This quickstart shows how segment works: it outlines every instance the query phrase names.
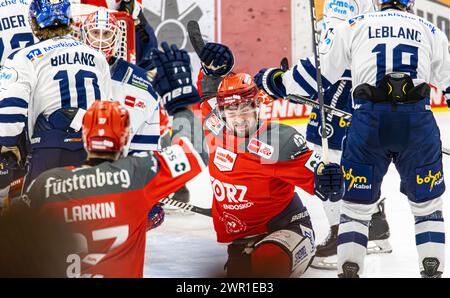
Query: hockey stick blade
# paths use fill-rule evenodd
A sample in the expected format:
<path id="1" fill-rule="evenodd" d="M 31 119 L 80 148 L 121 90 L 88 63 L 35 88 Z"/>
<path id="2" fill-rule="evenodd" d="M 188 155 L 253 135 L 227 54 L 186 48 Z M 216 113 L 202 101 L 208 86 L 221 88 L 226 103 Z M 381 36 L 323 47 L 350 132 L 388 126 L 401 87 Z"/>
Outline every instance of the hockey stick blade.
<path id="1" fill-rule="evenodd" d="M 450 155 L 450 149 L 446 148 L 443 147 L 442 150 L 443 153 L 447 155 Z"/>
<path id="2" fill-rule="evenodd" d="M 188 32 L 191 43 L 197 55 L 201 55 L 200 54 L 205 45 L 198 22 L 193 20 L 192 20 L 188 22 L 187 27 Z"/>
<path id="3" fill-rule="evenodd" d="M 291 94 L 286 97 L 291 101 L 296 103 L 305 104 L 311 106 L 311 107 L 319 109 L 319 103 L 313 100 L 306 97 Z M 347 120 L 350 120 L 353 114 L 334 108 L 324 104 L 323 107 L 326 112 L 333 115 L 334 116 L 340 117 Z"/>
<path id="4" fill-rule="evenodd" d="M 159 202 L 165 205 L 173 206 L 182 209 L 196 213 L 201 214 L 205 216 L 212 217 L 212 209 L 208 209 L 199 207 L 189 204 L 177 201 L 167 197 L 162 199 Z"/>

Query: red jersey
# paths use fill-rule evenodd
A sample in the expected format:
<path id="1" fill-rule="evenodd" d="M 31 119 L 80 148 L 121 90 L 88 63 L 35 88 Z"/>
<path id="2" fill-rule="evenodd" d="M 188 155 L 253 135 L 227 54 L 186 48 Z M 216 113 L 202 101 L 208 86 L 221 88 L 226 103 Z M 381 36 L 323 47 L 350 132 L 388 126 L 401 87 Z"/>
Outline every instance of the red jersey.
<path id="1" fill-rule="evenodd" d="M 142 277 L 143 273 L 146 236 L 147 216 L 150 209 L 162 198 L 174 192 L 201 171 L 203 162 L 193 150 L 188 140 L 180 140 L 180 145 L 171 146 L 159 153 L 146 157 L 128 157 L 112 162 L 104 162 L 94 167 L 66 168 L 57 168 L 43 173 L 32 183 L 24 200 L 33 206 L 40 207 L 45 216 L 54 216 L 74 232 L 79 242 L 79 247 L 67 257 L 67 277 Z"/>
<path id="2" fill-rule="evenodd" d="M 209 151 L 209 168 L 214 196 L 212 214 L 218 242 L 227 243 L 240 238 L 267 233 L 267 223 L 275 216 L 286 208 L 294 196 L 295 186 L 299 186 L 308 193 L 314 194 L 314 167 L 321 157 L 307 148 L 304 137 L 292 127 L 285 125 L 271 122 L 261 123 L 258 130 L 248 138 L 239 138 L 230 133 L 225 124 L 216 113 L 215 106 L 215 97 L 201 104 L 203 125 Z"/>

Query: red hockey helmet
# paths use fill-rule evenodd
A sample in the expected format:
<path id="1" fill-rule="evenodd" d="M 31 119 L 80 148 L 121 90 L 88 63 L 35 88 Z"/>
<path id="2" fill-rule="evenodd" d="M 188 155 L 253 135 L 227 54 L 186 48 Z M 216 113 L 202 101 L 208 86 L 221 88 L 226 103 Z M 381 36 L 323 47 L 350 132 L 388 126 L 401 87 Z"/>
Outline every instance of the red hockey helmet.
<path id="1" fill-rule="evenodd" d="M 111 101 L 104 101 L 96 100 L 87 111 L 83 119 L 83 140 L 86 150 L 90 152 L 121 152 L 126 144 L 127 144 L 130 130 L 129 115 L 127 110 L 121 106 L 119 102 Z"/>
<path id="2" fill-rule="evenodd" d="M 249 102 L 257 102 L 259 89 L 249 74 L 241 73 L 235 74 L 230 74 L 224 77 L 218 89 L 216 97 L 217 101 L 217 105 L 220 107 L 224 107 L 237 104 Z"/>

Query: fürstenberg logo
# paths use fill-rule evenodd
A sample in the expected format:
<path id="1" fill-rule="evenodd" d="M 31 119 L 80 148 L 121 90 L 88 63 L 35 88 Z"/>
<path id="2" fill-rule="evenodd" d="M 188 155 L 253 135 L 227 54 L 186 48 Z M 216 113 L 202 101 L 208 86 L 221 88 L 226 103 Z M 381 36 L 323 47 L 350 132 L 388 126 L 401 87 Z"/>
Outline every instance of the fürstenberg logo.
<path id="1" fill-rule="evenodd" d="M 47 199 L 52 195 L 57 195 L 63 193 L 68 193 L 74 191 L 95 188 L 102 187 L 106 185 L 119 185 L 123 188 L 129 188 L 130 186 L 131 179 L 128 171 L 123 169 L 117 172 L 112 172 L 108 171 L 104 172 L 97 168 L 94 174 L 84 174 L 79 175 L 75 174 L 70 178 L 64 179 L 59 179 L 52 177 L 47 178 L 45 186 L 45 195 Z"/>

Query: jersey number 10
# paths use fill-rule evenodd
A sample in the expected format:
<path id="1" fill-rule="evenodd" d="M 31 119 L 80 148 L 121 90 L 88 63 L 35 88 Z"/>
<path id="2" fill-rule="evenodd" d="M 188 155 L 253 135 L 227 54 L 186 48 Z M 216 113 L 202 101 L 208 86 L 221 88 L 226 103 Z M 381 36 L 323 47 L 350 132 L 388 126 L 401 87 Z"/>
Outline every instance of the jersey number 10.
<path id="1" fill-rule="evenodd" d="M 398 44 L 393 50 L 393 55 L 392 72 L 397 72 L 408 73 L 412 80 L 417 78 L 418 58 L 418 48 L 414 46 L 403 44 Z M 378 44 L 372 51 L 372 53 L 376 53 L 377 61 L 377 79 L 376 84 L 377 86 L 386 74 L 387 65 L 386 52 L 386 44 L 384 43 L 382 44 Z M 410 60 L 409 64 L 403 63 L 403 54 L 410 54 Z"/>
<path id="2" fill-rule="evenodd" d="M 75 82 L 77 93 L 77 102 L 78 108 L 87 109 L 87 99 L 85 83 L 85 79 L 92 79 L 92 83 L 94 90 L 95 99 L 97 100 L 101 99 L 100 89 L 99 89 L 97 76 L 94 72 L 83 70 L 79 70 L 75 75 Z M 67 108 L 71 107 L 71 101 L 69 77 L 67 70 L 60 70 L 52 79 L 59 81 L 60 92 L 61 96 L 61 108 Z"/>

